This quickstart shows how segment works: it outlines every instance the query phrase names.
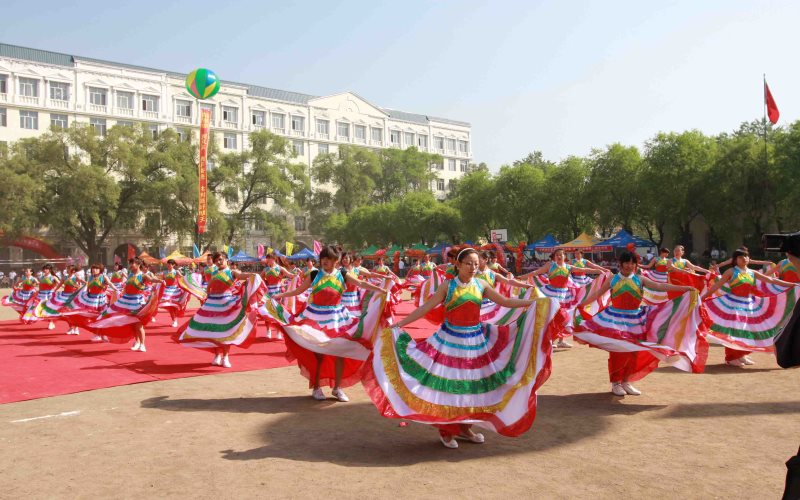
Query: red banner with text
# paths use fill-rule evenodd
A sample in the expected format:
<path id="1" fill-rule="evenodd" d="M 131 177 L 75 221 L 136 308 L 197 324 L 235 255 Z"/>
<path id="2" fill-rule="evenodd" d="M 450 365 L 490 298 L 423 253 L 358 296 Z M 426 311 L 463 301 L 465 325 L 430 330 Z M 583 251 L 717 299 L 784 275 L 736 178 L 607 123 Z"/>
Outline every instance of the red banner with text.
<path id="1" fill-rule="evenodd" d="M 211 118 L 211 110 L 206 109 L 202 109 L 200 118 L 199 157 L 199 161 L 198 165 L 199 169 L 198 175 L 199 185 L 198 208 L 197 233 L 201 234 L 206 232 L 207 214 L 207 160 L 209 140 L 209 133 Z"/>

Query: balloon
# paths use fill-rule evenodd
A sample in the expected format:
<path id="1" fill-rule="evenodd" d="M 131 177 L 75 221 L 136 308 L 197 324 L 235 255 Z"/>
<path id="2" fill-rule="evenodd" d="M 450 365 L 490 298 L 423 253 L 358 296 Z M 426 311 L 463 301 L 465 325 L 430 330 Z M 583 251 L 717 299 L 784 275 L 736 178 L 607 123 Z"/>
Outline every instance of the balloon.
<path id="1" fill-rule="evenodd" d="M 220 83 L 216 74 L 211 70 L 203 68 L 199 68 L 189 73 L 185 81 L 185 86 L 188 92 L 197 99 L 208 99 L 214 96 L 220 90 Z"/>

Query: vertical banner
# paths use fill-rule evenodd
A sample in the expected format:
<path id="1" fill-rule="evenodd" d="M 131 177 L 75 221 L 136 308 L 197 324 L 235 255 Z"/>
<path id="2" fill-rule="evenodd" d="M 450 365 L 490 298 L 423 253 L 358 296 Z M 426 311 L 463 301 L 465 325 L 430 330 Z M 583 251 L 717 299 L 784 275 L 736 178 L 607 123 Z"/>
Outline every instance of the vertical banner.
<path id="1" fill-rule="evenodd" d="M 198 208 L 197 233 L 201 234 L 206 232 L 207 214 L 207 161 L 209 138 L 209 131 L 211 119 L 211 110 L 202 108 L 201 113 L 200 127 L 199 170 L 198 175 L 199 185 Z"/>

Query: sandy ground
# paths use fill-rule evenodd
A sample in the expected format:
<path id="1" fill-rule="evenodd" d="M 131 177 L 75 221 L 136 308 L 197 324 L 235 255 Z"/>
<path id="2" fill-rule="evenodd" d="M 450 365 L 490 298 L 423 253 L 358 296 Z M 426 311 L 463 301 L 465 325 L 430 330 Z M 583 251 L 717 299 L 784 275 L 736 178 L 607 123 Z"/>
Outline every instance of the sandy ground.
<path id="1" fill-rule="evenodd" d="M 617 398 L 608 393 L 605 352 L 583 347 L 554 353 L 554 373 L 540 392 L 538 414 L 532 430 L 516 440 L 488 434 L 486 445 L 463 443 L 458 450 L 447 450 L 438 443 L 435 430 L 412 422 L 405 426 L 379 416 L 360 386 L 350 388 L 351 403 L 314 402 L 296 367 L 208 376 L 132 385 L 0 406 L 0 498 L 132 498 L 155 497 L 201 498 L 302 497 L 429 498 L 456 495 L 469 497 L 604 498 L 780 498 L 785 474 L 784 463 L 800 446 L 800 370 L 780 370 L 769 355 L 754 355 L 757 365 L 743 369 L 724 366 L 722 348 L 712 348 L 706 374 L 693 376 L 668 368 L 660 369 L 637 384 L 644 396 Z"/>

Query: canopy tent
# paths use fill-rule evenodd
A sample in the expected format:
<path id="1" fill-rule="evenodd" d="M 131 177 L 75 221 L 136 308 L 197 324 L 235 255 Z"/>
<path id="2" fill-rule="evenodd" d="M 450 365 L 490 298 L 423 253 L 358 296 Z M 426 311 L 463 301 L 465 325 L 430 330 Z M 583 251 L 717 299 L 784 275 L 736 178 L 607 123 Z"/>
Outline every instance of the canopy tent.
<path id="1" fill-rule="evenodd" d="M 379 248 L 375 245 L 371 245 L 365 249 L 360 252 L 360 255 L 365 256 L 370 256 L 374 255 L 378 252 Z"/>
<path id="2" fill-rule="evenodd" d="M 590 236 L 586 233 L 582 233 L 576 238 L 569 242 L 556 246 L 555 249 L 561 249 L 568 252 L 572 252 L 579 250 L 586 252 L 603 252 L 612 251 L 612 247 L 605 245 L 599 245 L 601 239 Z"/>
<path id="3" fill-rule="evenodd" d="M 402 254 L 406 251 L 400 246 L 395 244 L 385 250 L 385 254 L 390 257 L 393 257 L 396 252 L 400 252 L 402 256 Z"/>
<path id="4" fill-rule="evenodd" d="M 632 235 L 622 228 L 615 234 L 609 238 L 599 243 L 599 245 L 608 246 L 614 248 L 627 248 L 629 244 L 633 243 L 637 247 L 642 247 L 647 248 L 656 246 L 655 244 L 648 240 L 638 237 Z"/>
<path id="5" fill-rule="evenodd" d="M 153 257 L 146 252 L 144 250 L 138 257 L 145 263 L 149 265 L 154 265 L 161 264 L 160 260 Z"/>
<path id="6" fill-rule="evenodd" d="M 242 250 L 239 251 L 239 252 L 231 257 L 230 260 L 234 262 L 257 262 L 259 259 L 256 257 L 249 255 Z"/>
<path id="7" fill-rule="evenodd" d="M 166 264 L 170 259 L 175 260 L 178 265 L 186 265 L 194 261 L 190 258 L 182 254 L 177 250 L 175 250 L 162 260 L 161 258 L 161 262 Z"/>
<path id="8" fill-rule="evenodd" d="M 288 258 L 292 260 L 298 260 L 317 259 L 317 255 L 307 248 L 305 248 L 292 255 Z"/>
<path id="9" fill-rule="evenodd" d="M 527 251 L 534 251 L 544 253 L 552 252 L 555 247 L 559 245 L 558 240 L 549 233 L 542 238 L 526 246 L 525 249 Z"/>
<path id="10" fill-rule="evenodd" d="M 212 255 L 208 250 L 201 255 L 191 260 L 195 263 L 206 263 L 209 255 Z"/>
<path id="11" fill-rule="evenodd" d="M 450 244 L 446 243 L 439 243 L 433 247 L 428 250 L 427 251 L 428 254 L 436 254 L 438 255 L 445 251 L 447 248 L 451 246 Z"/>

